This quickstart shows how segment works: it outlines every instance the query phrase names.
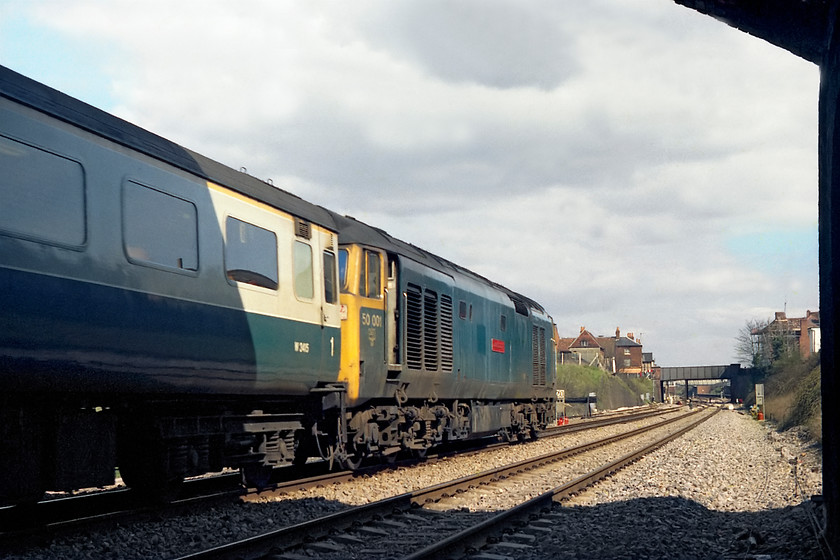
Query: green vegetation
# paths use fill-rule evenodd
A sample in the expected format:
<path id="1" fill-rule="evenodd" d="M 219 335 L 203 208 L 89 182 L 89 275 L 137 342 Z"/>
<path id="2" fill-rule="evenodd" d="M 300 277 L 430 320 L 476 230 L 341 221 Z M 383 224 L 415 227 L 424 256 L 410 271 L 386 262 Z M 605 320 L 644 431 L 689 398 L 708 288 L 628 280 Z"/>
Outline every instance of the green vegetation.
<path id="1" fill-rule="evenodd" d="M 820 364 L 818 355 L 814 358 L 804 360 L 795 356 L 783 358 L 773 362 L 769 367 L 764 381 L 765 387 L 765 417 L 776 423 L 781 431 L 796 426 L 802 426 L 815 441 L 821 441 L 821 423 Z"/>
<path id="2" fill-rule="evenodd" d="M 646 404 L 641 395 L 653 397 L 654 389 L 654 380 L 624 375 L 612 375 L 598 368 L 579 365 L 562 365 L 557 367 L 557 389 L 564 389 L 567 398 L 585 397 L 592 392 L 596 393 L 597 399 L 597 406 L 599 410 L 610 410 L 622 407 Z M 568 415 L 584 414 L 585 405 L 569 406 Z"/>

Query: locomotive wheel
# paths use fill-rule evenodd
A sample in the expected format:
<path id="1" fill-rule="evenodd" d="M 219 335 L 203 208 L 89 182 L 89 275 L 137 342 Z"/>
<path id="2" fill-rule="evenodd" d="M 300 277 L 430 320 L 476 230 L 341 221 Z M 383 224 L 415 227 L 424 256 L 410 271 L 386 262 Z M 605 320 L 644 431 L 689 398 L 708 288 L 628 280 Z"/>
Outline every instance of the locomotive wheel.
<path id="1" fill-rule="evenodd" d="M 346 457 L 340 461 L 342 467 L 348 470 L 354 470 L 358 469 L 361 465 L 363 461 L 364 457 L 358 454 L 354 454 Z"/>
<path id="2" fill-rule="evenodd" d="M 360 467 L 365 457 L 364 453 L 353 445 L 351 445 L 344 457 L 339 459 L 339 465 L 343 468 L 349 470 L 355 470 Z"/>
<path id="3" fill-rule="evenodd" d="M 388 465 L 394 465 L 397 460 L 399 453 L 392 453 L 388 454 L 384 454 L 380 456 L 383 464 Z"/>

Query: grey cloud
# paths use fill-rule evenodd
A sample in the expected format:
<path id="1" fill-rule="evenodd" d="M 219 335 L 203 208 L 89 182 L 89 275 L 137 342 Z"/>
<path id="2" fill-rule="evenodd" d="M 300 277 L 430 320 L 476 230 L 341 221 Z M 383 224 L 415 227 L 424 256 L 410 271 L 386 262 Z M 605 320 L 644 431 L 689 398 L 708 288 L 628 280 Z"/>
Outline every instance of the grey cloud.
<path id="1" fill-rule="evenodd" d="M 440 0 L 415 0 L 410 2 L 386 3 L 377 18 L 366 29 L 370 41 L 390 49 L 419 64 L 429 73 L 449 82 L 472 82 L 496 88 L 533 87 L 544 89 L 553 89 L 574 74 L 578 68 L 571 54 L 570 39 L 553 20 L 552 12 L 538 5 L 494 0 L 470 0 L 455 2 Z"/>

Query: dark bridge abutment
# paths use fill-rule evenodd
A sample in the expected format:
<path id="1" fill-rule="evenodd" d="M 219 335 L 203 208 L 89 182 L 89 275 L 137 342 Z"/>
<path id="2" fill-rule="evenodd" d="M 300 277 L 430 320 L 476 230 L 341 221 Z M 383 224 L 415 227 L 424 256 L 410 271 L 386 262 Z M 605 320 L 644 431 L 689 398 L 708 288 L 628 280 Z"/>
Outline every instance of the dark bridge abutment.
<path id="1" fill-rule="evenodd" d="M 833 1 L 829 12 L 827 52 L 821 66 L 821 76 L 819 100 L 819 252 L 821 343 L 823 453 L 823 486 L 827 520 L 827 537 L 834 551 L 840 551 L 840 450 L 840 406 L 837 406 L 840 393 L 840 381 L 837 374 L 840 363 L 838 336 L 840 321 L 836 300 L 840 278 L 838 267 L 840 263 L 840 208 L 838 200 L 840 193 L 840 113 L 837 108 L 840 103 L 840 25 L 837 2 Z"/>

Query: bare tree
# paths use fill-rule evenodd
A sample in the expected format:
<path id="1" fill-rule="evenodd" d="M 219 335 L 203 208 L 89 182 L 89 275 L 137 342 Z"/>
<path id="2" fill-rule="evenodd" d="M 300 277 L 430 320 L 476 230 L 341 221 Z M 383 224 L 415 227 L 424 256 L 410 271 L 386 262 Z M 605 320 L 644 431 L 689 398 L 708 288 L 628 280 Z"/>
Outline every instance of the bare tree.
<path id="1" fill-rule="evenodd" d="M 761 369 L 766 368 L 778 360 L 798 354 L 798 340 L 797 335 L 792 328 L 792 324 L 787 320 L 775 321 L 754 319 L 746 323 L 736 337 L 735 354 L 740 363 L 748 367 Z"/>
<path id="2" fill-rule="evenodd" d="M 746 322 L 744 326 L 739 331 L 735 339 L 735 355 L 740 364 L 747 367 L 758 368 L 768 366 L 772 360 L 772 345 L 769 338 L 770 333 L 766 330 L 771 321 L 754 319 Z"/>

